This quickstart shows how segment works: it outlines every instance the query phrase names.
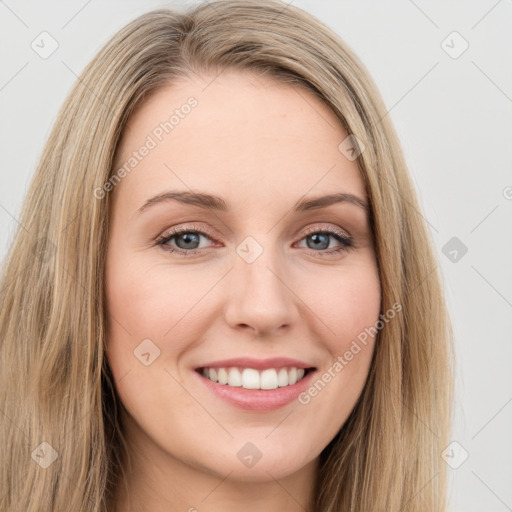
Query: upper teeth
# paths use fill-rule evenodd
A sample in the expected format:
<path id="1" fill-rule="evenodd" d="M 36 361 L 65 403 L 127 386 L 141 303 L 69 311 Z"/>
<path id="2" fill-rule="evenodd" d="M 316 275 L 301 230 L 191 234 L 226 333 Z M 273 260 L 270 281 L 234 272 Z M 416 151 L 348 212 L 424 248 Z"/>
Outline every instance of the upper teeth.
<path id="1" fill-rule="evenodd" d="M 249 368 L 240 369 L 236 367 L 230 367 L 228 368 L 203 368 L 202 372 L 203 376 L 215 382 L 235 387 L 242 387 L 246 389 L 274 389 L 294 384 L 303 378 L 305 373 L 304 369 L 295 367 L 275 369 L 273 368 L 260 371 L 255 369 Z"/>

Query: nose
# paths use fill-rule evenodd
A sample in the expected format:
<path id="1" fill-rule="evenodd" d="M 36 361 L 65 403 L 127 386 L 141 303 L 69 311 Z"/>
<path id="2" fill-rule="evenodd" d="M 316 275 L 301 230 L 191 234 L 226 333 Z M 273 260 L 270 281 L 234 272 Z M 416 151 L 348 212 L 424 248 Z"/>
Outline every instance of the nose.
<path id="1" fill-rule="evenodd" d="M 270 254 L 270 250 L 265 249 L 261 255 L 254 261 L 250 263 L 237 255 L 235 258 L 234 267 L 229 274 L 229 279 L 226 290 L 227 300 L 225 315 L 226 322 L 235 330 L 248 331 L 259 337 L 274 337 L 291 328 L 299 317 L 297 306 L 297 298 L 293 291 L 293 284 L 290 273 L 286 271 L 286 265 L 275 255 Z"/>

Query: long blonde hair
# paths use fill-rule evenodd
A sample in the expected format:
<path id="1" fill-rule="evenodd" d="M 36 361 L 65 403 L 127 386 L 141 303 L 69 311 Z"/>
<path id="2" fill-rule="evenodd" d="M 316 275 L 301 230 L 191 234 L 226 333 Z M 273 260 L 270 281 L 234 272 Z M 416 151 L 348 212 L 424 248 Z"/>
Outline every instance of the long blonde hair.
<path id="1" fill-rule="evenodd" d="M 93 192 L 110 179 L 117 146 L 130 114 L 148 94 L 178 78 L 231 69 L 255 71 L 308 89 L 322 99 L 338 118 L 343 127 L 366 147 L 357 160 L 371 207 L 371 221 L 382 288 L 382 312 L 399 302 L 401 312 L 380 331 L 370 371 L 362 396 L 344 426 L 323 451 L 315 489 L 315 512 L 446 511 L 446 471 L 441 455 L 449 440 L 453 371 L 452 333 L 432 242 L 415 193 L 397 137 L 384 104 L 368 72 L 349 47 L 332 31 L 302 9 L 273 0 L 222 0 L 203 4 L 185 12 L 161 9 L 141 15 L 114 35 L 84 70 L 58 114 L 24 202 L 18 231 L 7 256 L 0 283 L 0 447 L 0 511 L 111 511 L 113 493 L 123 481 L 124 445 L 118 415 L 119 401 L 104 354 L 107 313 L 103 288 L 110 194 L 98 200 Z"/>

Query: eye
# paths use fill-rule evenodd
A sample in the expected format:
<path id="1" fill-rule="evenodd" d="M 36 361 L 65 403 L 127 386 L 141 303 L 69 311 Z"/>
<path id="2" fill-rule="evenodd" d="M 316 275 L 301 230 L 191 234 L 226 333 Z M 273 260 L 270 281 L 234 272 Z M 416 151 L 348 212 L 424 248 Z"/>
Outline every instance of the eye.
<path id="1" fill-rule="evenodd" d="M 194 228 L 182 227 L 174 230 L 160 238 L 157 242 L 158 245 L 161 245 L 164 250 L 186 256 L 187 255 L 199 253 L 203 247 L 199 247 L 202 236 L 204 238 L 211 239 L 211 234 L 205 230 L 201 230 Z M 175 245 L 170 245 L 172 241 Z"/>
<path id="2" fill-rule="evenodd" d="M 320 229 L 316 226 L 308 230 L 305 235 L 301 240 L 306 240 L 306 246 L 319 255 L 323 256 L 327 256 L 351 249 L 354 245 L 352 238 L 348 236 L 340 230 L 334 228 L 324 229 Z M 340 245 L 328 251 L 325 250 L 329 248 L 330 243 L 333 239 L 339 243 Z"/>
<path id="3" fill-rule="evenodd" d="M 354 245 L 353 239 L 337 228 L 321 229 L 318 226 L 308 229 L 300 241 L 305 240 L 307 248 L 317 255 L 323 256 L 327 256 L 351 249 Z M 200 229 L 193 227 L 180 227 L 163 236 L 157 240 L 157 244 L 167 251 L 182 256 L 188 256 L 197 254 L 202 252 L 205 247 L 201 247 L 201 238 L 214 240 L 213 235 L 206 230 Z M 332 240 L 338 242 L 339 246 L 328 250 Z"/>

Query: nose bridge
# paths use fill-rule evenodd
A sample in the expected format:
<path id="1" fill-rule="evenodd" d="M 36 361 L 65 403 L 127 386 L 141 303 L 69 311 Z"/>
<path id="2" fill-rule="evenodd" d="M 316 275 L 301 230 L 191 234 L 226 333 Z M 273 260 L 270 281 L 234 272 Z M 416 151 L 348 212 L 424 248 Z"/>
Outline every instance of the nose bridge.
<path id="1" fill-rule="evenodd" d="M 270 236 L 261 242 L 248 235 L 236 248 L 236 255 L 229 285 L 229 305 L 227 311 L 227 320 L 233 327 L 237 325 L 247 325 L 258 331 L 271 331 L 285 325 L 292 324 L 297 314 L 292 291 L 285 285 L 287 277 L 286 266 L 277 247 L 270 246 Z"/>

